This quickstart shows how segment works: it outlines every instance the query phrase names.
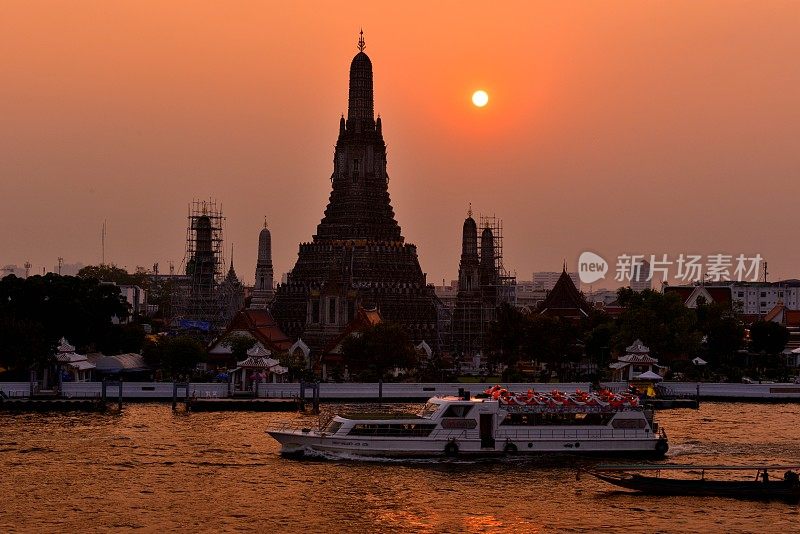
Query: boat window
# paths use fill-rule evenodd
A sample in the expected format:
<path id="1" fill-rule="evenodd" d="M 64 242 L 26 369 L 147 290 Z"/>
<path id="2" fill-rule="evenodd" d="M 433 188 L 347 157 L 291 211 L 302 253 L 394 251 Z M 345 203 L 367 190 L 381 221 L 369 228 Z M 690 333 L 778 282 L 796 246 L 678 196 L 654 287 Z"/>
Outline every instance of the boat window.
<path id="1" fill-rule="evenodd" d="M 612 427 L 616 429 L 640 429 L 645 428 L 646 424 L 645 420 L 641 419 L 622 419 L 618 418 L 613 420 Z"/>
<path id="2" fill-rule="evenodd" d="M 501 423 L 501 425 L 550 426 L 569 426 L 573 425 L 590 426 L 607 426 L 615 414 L 593 413 L 509 413 Z"/>
<path id="3" fill-rule="evenodd" d="M 324 431 L 329 434 L 335 434 L 339 429 L 342 425 L 343 423 L 339 421 L 331 421 L 327 426 Z"/>
<path id="4" fill-rule="evenodd" d="M 450 405 L 447 409 L 443 415 L 443 417 L 465 417 L 471 410 L 473 406 L 471 405 Z"/>
<path id="5" fill-rule="evenodd" d="M 430 418 L 436 411 L 439 407 L 439 404 L 430 402 L 428 402 L 419 413 L 418 416 L 425 418 Z"/>
<path id="6" fill-rule="evenodd" d="M 413 423 L 394 423 L 390 424 L 382 423 L 355 424 L 348 434 L 351 436 L 381 436 L 404 437 L 427 437 L 436 426 L 435 424 Z"/>

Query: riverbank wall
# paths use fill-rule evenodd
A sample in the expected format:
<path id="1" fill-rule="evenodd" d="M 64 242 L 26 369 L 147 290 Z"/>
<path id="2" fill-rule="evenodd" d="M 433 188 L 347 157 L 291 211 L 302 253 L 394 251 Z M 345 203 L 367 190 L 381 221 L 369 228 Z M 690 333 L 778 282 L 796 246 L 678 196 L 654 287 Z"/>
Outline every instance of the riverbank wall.
<path id="1" fill-rule="evenodd" d="M 460 388 L 474 395 L 481 393 L 491 385 L 471 383 L 319 383 L 319 400 L 325 402 L 422 402 L 433 396 L 456 395 Z M 665 386 L 676 396 L 696 398 L 706 401 L 772 402 L 800 402 L 800 384 L 782 383 L 760 384 L 707 383 L 687 382 L 666 382 Z M 174 397 L 174 384 L 170 382 L 122 382 L 122 398 L 126 401 L 172 401 Z M 253 396 L 259 398 L 285 399 L 312 398 L 311 384 L 289 383 L 261 383 Z M 231 397 L 230 385 L 226 383 L 189 383 L 185 393 L 184 386 L 180 385 L 179 396 L 205 399 L 222 399 Z M 102 382 L 67 382 L 60 387 L 59 397 L 69 399 L 100 398 L 102 394 Z M 576 389 L 589 390 L 590 384 L 586 382 L 567 383 L 518 383 L 504 384 L 510 391 L 549 391 L 556 389 L 569 392 Z M 31 388 L 29 382 L 0 382 L 0 390 L 8 398 L 25 398 L 30 396 Z M 626 382 L 606 382 L 601 385 L 615 391 L 623 391 L 628 387 Z M 119 397 L 118 385 L 108 385 L 107 395 L 110 399 Z"/>

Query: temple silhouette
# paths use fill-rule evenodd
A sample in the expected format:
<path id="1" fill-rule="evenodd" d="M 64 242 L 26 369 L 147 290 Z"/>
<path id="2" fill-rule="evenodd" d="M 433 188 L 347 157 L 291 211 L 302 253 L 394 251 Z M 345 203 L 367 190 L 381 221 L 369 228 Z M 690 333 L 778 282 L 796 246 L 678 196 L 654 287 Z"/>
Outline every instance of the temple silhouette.
<path id="1" fill-rule="evenodd" d="M 432 346 L 438 346 L 436 297 L 420 267 L 416 246 L 405 241 L 391 205 L 388 184 L 386 148 L 382 133 L 382 120 L 374 116 L 372 62 L 366 53 L 362 31 L 357 52 L 351 63 L 349 77 L 348 115 L 340 119 L 338 137 L 334 152 L 333 172 L 330 178 L 332 187 L 328 205 L 311 241 L 300 244 L 297 261 L 284 283 L 277 287 L 272 312 L 284 332 L 292 338 L 303 338 L 316 357 L 331 358 L 330 365 L 335 363 L 336 355 L 325 355 L 326 348 L 359 314 L 359 309 L 378 311 L 382 320 L 404 325 L 414 342 L 426 341 Z"/>

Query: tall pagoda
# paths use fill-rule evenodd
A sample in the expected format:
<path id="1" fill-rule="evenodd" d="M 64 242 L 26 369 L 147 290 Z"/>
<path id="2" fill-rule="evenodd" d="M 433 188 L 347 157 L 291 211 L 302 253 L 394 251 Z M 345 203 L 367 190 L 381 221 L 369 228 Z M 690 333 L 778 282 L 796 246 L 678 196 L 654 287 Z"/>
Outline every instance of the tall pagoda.
<path id="1" fill-rule="evenodd" d="M 358 51 L 350 65 L 348 111 L 340 120 L 331 178 L 332 191 L 323 217 L 311 242 L 300 243 L 297 261 L 284 283 L 278 286 L 272 310 L 281 327 L 290 337 L 303 339 L 313 351 L 319 352 L 326 343 L 337 335 L 355 318 L 358 308 L 377 309 L 383 320 L 403 324 L 414 341 L 427 340 L 431 345 L 437 338 L 437 316 L 434 293 L 420 267 L 415 245 L 405 242 L 390 203 L 386 165 L 386 145 L 383 138 L 381 118 L 374 118 L 372 62 L 366 53 L 362 31 L 358 44 Z"/>

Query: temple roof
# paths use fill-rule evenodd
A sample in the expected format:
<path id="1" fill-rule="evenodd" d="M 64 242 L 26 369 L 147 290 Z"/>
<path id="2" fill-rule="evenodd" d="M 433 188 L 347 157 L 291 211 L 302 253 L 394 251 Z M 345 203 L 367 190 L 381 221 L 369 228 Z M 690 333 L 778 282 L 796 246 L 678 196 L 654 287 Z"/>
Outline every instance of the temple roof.
<path id="1" fill-rule="evenodd" d="M 332 354 L 338 355 L 341 350 L 341 345 L 344 340 L 351 335 L 357 332 L 362 332 L 367 329 L 373 327 L 382 322 L 382 318 L 380 312 L 376 309 L 365 309 L 359 305 L 353 318 L 338 335 L 328 342 L 323 349 L 323 357 L 328 357 Z"/>
<path id="2" fill-rule="evenodd" d="M 631 354 L 646 354 L 650 352 L 650 349 L 646 346 L 643 343 L 640 339 L 636 339 L 631 346 L 626 347 L 626 353 Z"/>
<path id="3" fill-rule="evenodd" d="M 539 313 L 544 315 L 564 317 L 588 317 L 591 306 L 576 287 L 566 270 L 564 270 L 553 288 L 548 294 L 544 301 L 539 306 Z"/>
<path id="4" fill-rule="evenodd" d="M 249 333 L 264 347 L 269 350 L 276 352 L 281 352 L 289 349 L 292 344 L 291 340 L 281 330 L 269 311 L 265 309 L 245 309 L 237 312 L 224 334 L 209 347 L 209 351 L 215 346 L 223 342 L 229 334 L 235 331 L 245 331 Z"/>

